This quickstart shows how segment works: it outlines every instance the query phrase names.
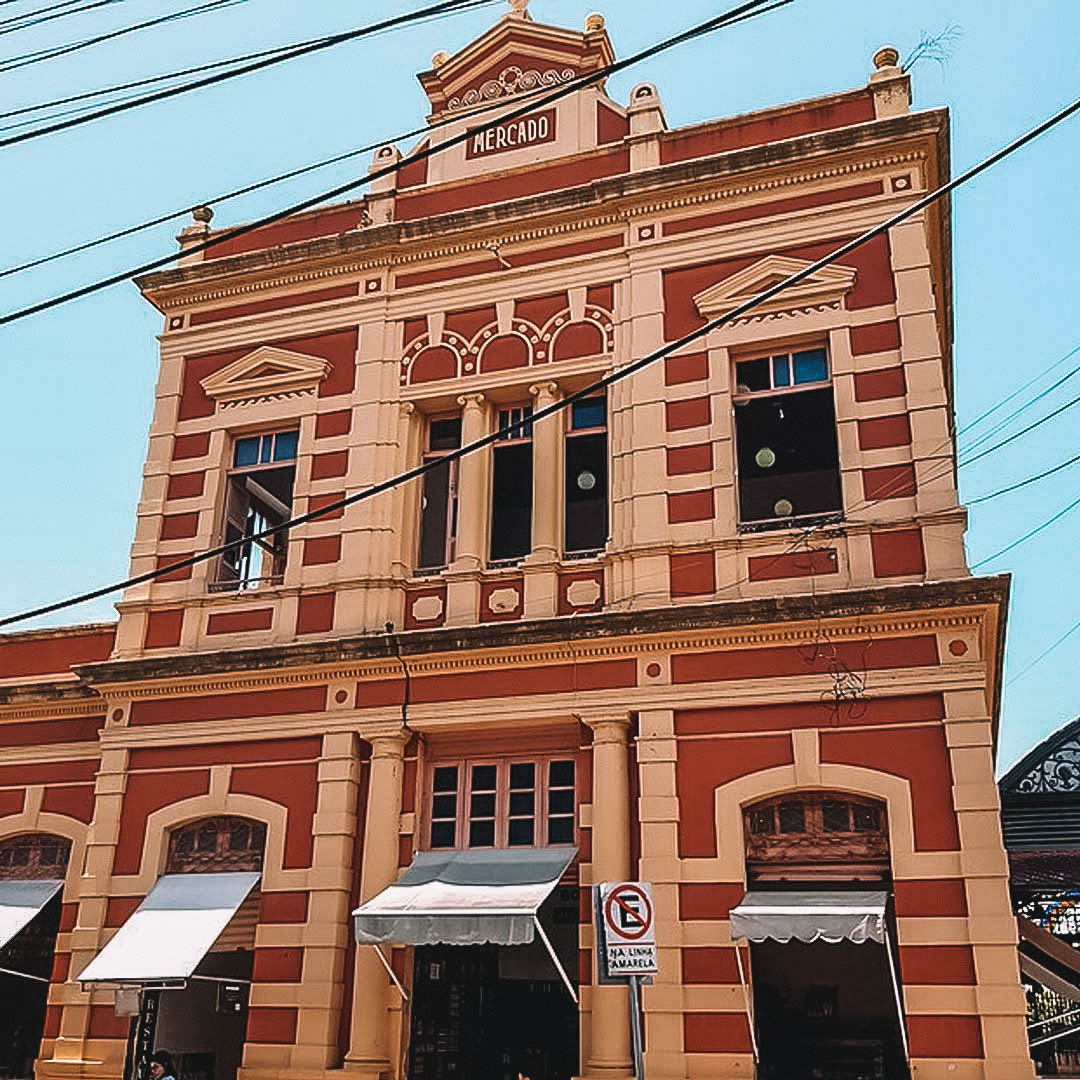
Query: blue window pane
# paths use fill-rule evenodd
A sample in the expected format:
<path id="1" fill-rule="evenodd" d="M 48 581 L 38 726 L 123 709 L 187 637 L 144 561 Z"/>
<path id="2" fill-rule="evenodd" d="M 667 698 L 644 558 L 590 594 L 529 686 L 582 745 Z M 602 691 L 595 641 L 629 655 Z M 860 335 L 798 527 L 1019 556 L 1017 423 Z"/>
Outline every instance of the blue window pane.
<path id="1" fill-rule="evenodd" d="M 234 467 L 241 467 L 254 465 L 258 463 L 260 439 L 256 436 L 237 440 L 234 449 Z"/>
<path id="2" fill-rule="evenodd" d="M 268 435 L 262 437 L 261 441 L 260 458 L 260 463 L 268 463 L 271 461 L 273 437 Z"/>
<path id="3" fill-rule="evenodd" d="M 575 430 L 604 427 L 606 420 L 606 399 L 602 397 L 588 398 L 574 403 L 571 408 L 571 428 Z"/>
<path id="4" fill-rule="evenodd" d="M 828 367 L 824 348 L 794 353 L 794 380 L 796 384 L 824 381 L 828 378 Z"/>
<path id="5" fill-rule="evenodd" d="M 297 457 L 298 431 L 280 432 L 274 437 L 273 461 L 293 460 Z"/>
<path id="6" fill-rule="evenodd" d="M 785 387 L 791 385 L 790 378 L 790 367 L 789 358 L 786 354 L 781 356 L 774 356 L 772 359 L 773 381 L 774 387 Z"/>

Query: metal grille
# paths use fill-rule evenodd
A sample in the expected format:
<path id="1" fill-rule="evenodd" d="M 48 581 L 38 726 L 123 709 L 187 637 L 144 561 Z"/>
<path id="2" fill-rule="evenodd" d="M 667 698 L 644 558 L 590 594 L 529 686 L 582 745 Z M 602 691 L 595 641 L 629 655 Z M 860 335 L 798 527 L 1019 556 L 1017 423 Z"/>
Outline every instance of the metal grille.
<path id="1" fill-rule="evenodd" d="M 6 839 L 0 843 L 0 880 L 44 880 L 65 878 L 72 843 L 64 838 L 47 834 L 26 834 Z"/>
<path id="2" fill-rule="evenodd" d="M 223 872 L 228 871 L 260 871 L 262 867 L 266 828 L 265 824 L 238 817 L 217 817 L 198 821 L 174 831 L 170 838 L 167 873 Z"/>

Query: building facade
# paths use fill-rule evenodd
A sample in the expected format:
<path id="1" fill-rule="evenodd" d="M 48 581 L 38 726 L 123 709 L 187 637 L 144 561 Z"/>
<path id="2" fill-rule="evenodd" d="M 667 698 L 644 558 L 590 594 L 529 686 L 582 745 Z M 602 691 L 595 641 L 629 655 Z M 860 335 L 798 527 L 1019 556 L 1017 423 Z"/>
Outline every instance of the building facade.
<path id="1" fill-rule="evenodd" d="M 1011 1080 L 1032 1075 L 993 765 L 1008 582 L 969 576 L 956 486 L 951 393 L 951 257 L 948 206 L 935 207 L 640 373 L 531 424 L 530 415 L 706 324 L 937 186 L 949 174 L 947 113 L 911 110 L 909 80 L 885 48 L 864 88 L 675 130 L 650 83 L 619 104 L 600 82 L 492 127 L 535 95 L 611 63 L 614 53 L 599 15 L 579 31 L 541 25 L 519 3 L 485 35 L 420 75 L 433 127 L 422 148 L 467 131 L 468 139 L 427 158 L 386 145 L 369 194 L 196 250 L 213 232 L 207 210 L 182 232 L 180 266 L 138 282 L 162 316 L 160 369 L 130 569 L 163 573 L 123 595 L 116 622 L 0 639 L 0 893 L 21 894 L 25 916 L 0 965 L 50 981 L 24 1006 L 9 1075 L 103 1080 L 135 1074 L 154 1045 L 180 1053 L 183 1079 L 306 1080 L 342 1069 L 365 1078 L 630 1076 L 628 990 L 598 973 L 591 885 L 640 878 L 652 882 L 660 969 L 644 991 L 645 1070 L 651 1078 L 825 1076 Z M 535 889 L 540 939 L 485 937 L 467 906 L 456 929 L 357 944 L 351 915 L 445 864 L 484 905 L 512 872 Z M 747 897 L 875 896 L 879 935 L 733 941 L 731 914 Z M 257 542 L 249 537 L 430 461 L 425 476 Z M 169 571 L 170 564 L 225 542 L 227 556 Z M 493 445 L 456 460 L 454 450 L 496 432 Z"/>

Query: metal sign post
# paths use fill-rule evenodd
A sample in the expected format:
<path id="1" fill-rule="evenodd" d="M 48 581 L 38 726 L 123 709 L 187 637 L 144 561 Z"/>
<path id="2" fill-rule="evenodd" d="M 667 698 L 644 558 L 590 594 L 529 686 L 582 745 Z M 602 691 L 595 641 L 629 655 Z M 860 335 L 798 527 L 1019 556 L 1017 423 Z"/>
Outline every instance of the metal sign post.
<path id="1" fill-rule="evenodd" d="M 641 986 L 641 976 L 658 972 L 653 901 L 650 884 L 645 882 L 603 883 L 595 888 L 595 901 L 597 917 L 599 969 L 607 982 L 628 981 L 630 992 L 630 1018 L 635 1080 L 644 1080 Z"/>

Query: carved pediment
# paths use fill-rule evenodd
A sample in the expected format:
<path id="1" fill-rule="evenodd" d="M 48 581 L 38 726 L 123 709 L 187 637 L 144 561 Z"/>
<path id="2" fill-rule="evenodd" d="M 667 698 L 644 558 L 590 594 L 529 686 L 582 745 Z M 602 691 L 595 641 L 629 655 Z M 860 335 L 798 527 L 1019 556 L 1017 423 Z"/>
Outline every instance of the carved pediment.
<path id="1" fill-rule="evenodd" d="M 810 261 L 779 255 L 769 255 L 694 296 L 695 306 L 703 318 L 714 319 L 727 314 L 771 287 L 811 265 Z M 785 289 L 774 297 L 757 305 L 746 317 L 752 319 L 764 316 L 791 315 L 809 311 L 841 307 L 844 296 L 855 286 L 857 271 L 853 268 L 840 265 L 831 265 L 818 270 L 802 281 Z"/>
<path id="2" fill-rule="evenodd" d="M 274 400 L 315 393 L 319 383 L 329 374 L 331 366 L 327 360 L 270 346 L 263 346 L 231 363 L 203 379 L 200 384 L 207 395 L 224 408 L 265 400 Z"/>
<path id="3" fill-rule="evenodd" d="M 522 3 L 514 1 L 514 11 L 452 57 L 440 54 L 433 69 L 419 74 L 420 81 L 431 102 L 433 115 L 471 109 L 494 100 L 564 83 L 578 75 L 613 62 L 614 54 L 601 19 L 583 33 L 533 22 Z"/>

